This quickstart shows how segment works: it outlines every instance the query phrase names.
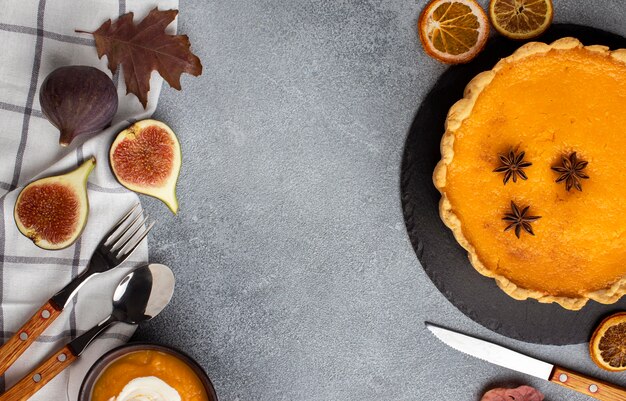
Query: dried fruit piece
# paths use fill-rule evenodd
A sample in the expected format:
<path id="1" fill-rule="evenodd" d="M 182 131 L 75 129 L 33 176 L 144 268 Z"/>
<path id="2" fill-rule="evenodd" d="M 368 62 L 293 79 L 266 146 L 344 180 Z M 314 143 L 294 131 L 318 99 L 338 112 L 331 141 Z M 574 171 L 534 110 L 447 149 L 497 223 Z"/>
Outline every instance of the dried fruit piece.
<path id="1" fill-rule="evenodd" d="M 521 386 L 513 389 L 501 388 L 493 389 L 484 394 L 480 401 L 544 401 L 544 395 L 537 390 L 529 386 Z"/>
<path id="2" fill-rule="evenodd" d="M 626 370 L 626 312 L 620 312 L 605 318 L 595 330 L 589 343 L 589 348 L 591 359 L 601 368 L 611 371 L 622 371 Z"/>
<path id="3" fill-rule="evenodd" d="M 478 3 L 474 0 L 433 0 L 423 10 L 418 21 L 418 29 L 421 42 L 427 54 L 436 59 L 443 62 L 453 64 L 469 62 L 484 48 L 489 34 L 489 24 L 486 14 Z"/>
<path id="4" fill-rule="evenodd" d="M 178 201 L 176 197 L 176 186 L 181 164 L 181 152 L 178 140 L 171 128 L 159 121 L 149 119 L 137 122 L 118 134 L 110 149 L 110 159 L 111 167 L 116 177 L 121 184 L 130 190 L 152 196 L 164 202 L 175 215 L 178 210 Z"/>
<path id="5" fill-rule="evenodd" d="M 79 168 L 63 175 L 49 177 L 37 180 L 26 186 L 20 193 L 16 201 L 14 212 L 14 217 L 19 231 L 41 248 L 51 250 L 66 248 L 75 242 L 82 232 L 87 221 L 89 209 L 86 187 L 88 176 L 95 166 L 96 160 L 92 157 L 83 163 Z"/>
<path id="6" fill-rule="evenodd" d="M 534 38 L 542 34 L 551 24 L 553 17 L 553 8 L 551 0 L 491 0 L 489 7 L 489 13 L 490 19 L 494 27 L 498 32 L 507 37 L 513 39 L 522 40 Z"/>
<path id="7" fill-rule="evenodd" d="M 96 68 L 88 66 L 67 66 L 56 69 L 46 77 L 40 89 L 40 102 L 43 113 L 50 122 L 60 130 L 60 146 L 68 146 L 77 135 L 92 135 L 100 132 L 110 123 L 118 108 L 118 100 L 117 91 L 111 79 L 103 72 Z"/>

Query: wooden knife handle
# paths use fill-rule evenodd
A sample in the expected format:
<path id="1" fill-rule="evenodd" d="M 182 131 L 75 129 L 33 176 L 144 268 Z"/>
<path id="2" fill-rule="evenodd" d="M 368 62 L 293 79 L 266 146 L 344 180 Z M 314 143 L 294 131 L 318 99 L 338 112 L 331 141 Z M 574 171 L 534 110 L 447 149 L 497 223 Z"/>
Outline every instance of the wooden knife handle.
<path id="1" fill-rule="evenodd" d="M 549 380 L 554 383 L 558 384 L 602 401 L 626 401 L 626 389 L 603 381 L 598 380 L 570 370 L 557 366 L 556 365 Z"/>
<path id="2" fill-rule="evenodd" d="M 66 345 L 38 367 L 32 371 L 7 391 L 0 396 L 0 401 L 24 401 L 28 399 L 66 368 L 78 358 L 70 349 L 69 346 Z"/>
<path id="3" fill-rule="evenodd" d="M 23 353 L 62 312 L 58 309 L 49 301 L 44 305 L 0 348 L 0 375 L 4 374 L 6 371 Z"/>

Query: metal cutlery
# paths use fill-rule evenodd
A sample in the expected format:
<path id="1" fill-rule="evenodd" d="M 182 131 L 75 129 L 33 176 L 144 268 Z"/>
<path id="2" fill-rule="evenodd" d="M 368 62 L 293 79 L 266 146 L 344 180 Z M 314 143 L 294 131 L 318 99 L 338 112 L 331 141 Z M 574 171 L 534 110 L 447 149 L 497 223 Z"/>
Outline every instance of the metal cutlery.
<path id="1" fill-rule="evenodd" d="M 493 343 L 450 330 L 427 322 L 426 327 L 439 339 L 447 345 L 457 350 L 472 356 L 503 367 L 540 378 L 560 385 L 603 401 L 626 401 L 626 389 L 618 386 L 589 377 L 571 370 L 536 359 Z"/>
<path id="2" fill-rule="evenodd" d="M 107 318 L 69 343 L 54 354 L 0 396 L 0 401 L 25 401 L 61 372 L 74 362 L 96 337 L 112 324 L 120 322 L 130 324 L 137 324 L 149 320 L 159 314 L 169 302 L 173 294 L 175 283 L 175 279 L 172 272 L 167 266 L 159 264 L 151 264 L 136 269 L 123 278 L 118 285 L 113 296 L 113 310 Z"/>
<path id="3" fill-rule="evenodd" d="M 143 214 L 137 203 L 105 236 L 95 250 L 87 267 L 82 273 L 56 294 L 45 304 L 10 338 L 0 348 L 0 375 L 4 374 L 7 370 L 19 357 L 56 319 L 82 286 L 92 277 L 117 267 L 129 257 L 147 235 L 155 223 L 154 220 L 145 227 L 148 217 L 141 218 Z"/>

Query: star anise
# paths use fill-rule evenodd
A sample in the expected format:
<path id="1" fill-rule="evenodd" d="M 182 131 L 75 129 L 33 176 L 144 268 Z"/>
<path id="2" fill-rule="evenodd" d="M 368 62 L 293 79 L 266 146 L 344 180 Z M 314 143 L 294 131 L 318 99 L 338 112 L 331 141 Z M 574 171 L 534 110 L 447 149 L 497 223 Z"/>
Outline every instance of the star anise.
<path id="1" fill-rule="evenodd" d="M 520 210 L 520 208 L 511 200 L 511 213 L 506 213 L 502 219 L 503 220 L 509 223 L 504 230 L 505 232 L 509 230 L 514 228 L 515 234 L 519 239 L 522 229 L 533 236 L 534 234 L 530 223 L 535 221 L 541 218 L 541 216 L 531 216 L 527 215 L 530 206 L 527 206 Z"/>
<path id="2" fill-rule="evenodd" d="M 503 181 L 504 185 L 512 178 L 513 182 L 517 182 L 518 177 L 524 180 L 527 180 L 527 176 L 523 170 L 523 169 L 532 165 L 532 163 L 523 160 L 525 155 L 524 151 L 517 154 L 511 149 L 507 155 L 500 154 L 499 157 L 502 165 L 493 170 L 493 172 L 504 173 Z"/>
<path id="3" fill-rule="evenodd" d="M 588 162 L 577 158 L 576 152 L 572 152 L 568 157 L 564 155 L 561 157 L 562 165 L 553 167 L 550 169 L 561 174 L 555 181 L 558 183 L 565 181 L 566 190 L 569 191 L 573 187 L 582 192 L 581 179 L 587 179 L 590 177 L 582 171 L 588 166 Z"/>

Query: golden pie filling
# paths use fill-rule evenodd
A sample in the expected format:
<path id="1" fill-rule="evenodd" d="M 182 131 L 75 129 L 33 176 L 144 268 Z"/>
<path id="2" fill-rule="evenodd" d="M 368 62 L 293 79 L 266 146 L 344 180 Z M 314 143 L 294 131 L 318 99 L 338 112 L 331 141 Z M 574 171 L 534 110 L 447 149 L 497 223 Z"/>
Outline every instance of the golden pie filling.
<path id="1" fill-rule="evenodd" d="M 501 288 L 516 299 L 536 298 L 541 302 L 556 302 L 569 309 L 580 309 L 590 298 L 605 303 L 615 302 L 626 290 L 626 177 L 623 168 L 626 148 L 626 50 L 611 52 L 600 46 L 583 47 L 575 38 L 565 38 L 551 44 L 533 43 L 523 46 L 513 55 L 497 64 L 493 70 L 480 74 L 466 88 L 465 97 L 450 110 L 442 143 L 442 158 L 434 173 L 435 184 L 442 194 L 441 217 L 468 252 L 473 265 L 482 274 L 495 278 Z M 577 159 L 588 162 L 581 171 L 587 178 L 577 180 L 582 191 L 564 181 L 556 183 L 561 174 L 553 169 L 563 165 L 563 157 L 570 157 L 575 151 Z M 493 172 L 504 164 L 500 155 L 507 156 L 512 151 L 517 155 L 524 151 L 524 161 L 533 164 L 522 169 L 527 179 L 518 176 L 503 184 L 504 172 Z M 511 223 L 502 219 L 512 212 L 511 201 L 521 209 L 528 206 L 527 215 L 542 217 L 529 223 L 534 236 L 522 227 L 517 238 L 515 229 L 504 230 Z"/>

